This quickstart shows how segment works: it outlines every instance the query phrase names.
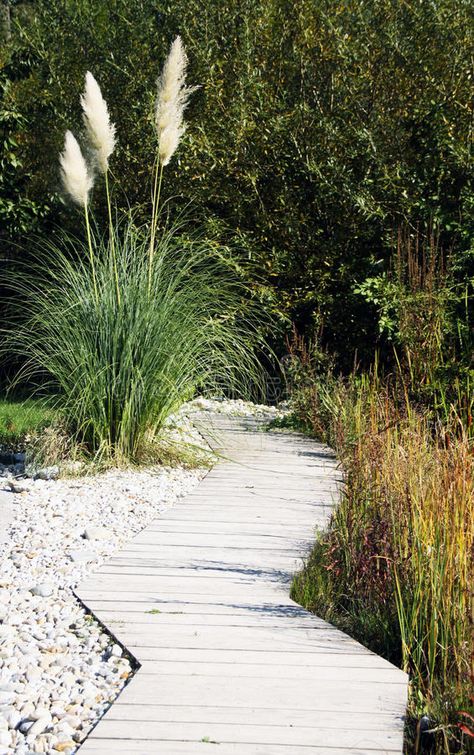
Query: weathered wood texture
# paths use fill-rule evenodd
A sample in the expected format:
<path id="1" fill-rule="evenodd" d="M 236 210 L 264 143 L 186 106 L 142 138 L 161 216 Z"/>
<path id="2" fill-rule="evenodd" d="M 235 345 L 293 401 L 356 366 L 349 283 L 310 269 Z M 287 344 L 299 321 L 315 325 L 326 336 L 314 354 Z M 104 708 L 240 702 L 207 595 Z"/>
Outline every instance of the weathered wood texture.
<path id="1" fill-rule="evenodd" d="M 314 541 L 315 528 L 326 525 L 337 496 L 340 476 L 334 456 L 326 447 L 296 435 L 260 431 L 248 421 L 213 418 L 225 458 L 208 474 L 195 491 L 157 519 L 77 589 L 78 596 L 142 664 L 140 669 L 82 746 L 81 754 L 116 753 L 190 755 L 197 753 L 223 755 L 304 755 L 311 752 L 341 755 L 401 753 L 407 689 L 406 674 L 289 599 L 290 580 Z"/>

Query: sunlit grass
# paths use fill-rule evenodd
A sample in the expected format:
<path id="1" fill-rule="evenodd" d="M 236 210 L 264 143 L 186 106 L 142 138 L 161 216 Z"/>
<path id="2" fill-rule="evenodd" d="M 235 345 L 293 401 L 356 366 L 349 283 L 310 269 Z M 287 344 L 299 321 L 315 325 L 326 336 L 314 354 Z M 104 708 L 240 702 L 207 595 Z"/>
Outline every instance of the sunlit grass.
<path id="1" fill-rule="evenodd" d="M 48 402 L 38 399 L 28 399 L 22 400 L 5 398 L 0 400 L 0 445 L 16 447 L 24 445 L 28 437 L 36 435 L 52 423 L 56 417 L 56 413 Z"/>

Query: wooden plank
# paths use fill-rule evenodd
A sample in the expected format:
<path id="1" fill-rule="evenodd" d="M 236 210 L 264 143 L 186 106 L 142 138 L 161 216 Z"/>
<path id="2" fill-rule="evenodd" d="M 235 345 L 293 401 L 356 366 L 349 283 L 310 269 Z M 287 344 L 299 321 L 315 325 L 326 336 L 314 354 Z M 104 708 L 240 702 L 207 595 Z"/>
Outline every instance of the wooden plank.
<path id="1" fill-rule="evenodd" d="M 118 622 L 110 625 L 116 635 L 119 629 L 120 639 L 123 644 L 130 649 L 139 661 L 142 657 L 140 648 L 166 647 L 171 648 L 193 648 L 201 650 L 267 650 L 270 639 L 261 633 L 260 637 L 242 637 L 243 628 L 238 626 L 237 631 L 231 631 L 234 627 L 229 627 L 218 636 L 190 630 L 186 632 L 175 629 L 166 631 L 157 629 L 146 632 L 140 632 L 128 627 L 125 623 Z M 363 653 L 364 651 L 350 641 L 336 641 L 334 637 L 330 635 L 323 636 L 319 631 L 317 636 L 305 642 L 296 637 L 291 645 L 286 638 L 279 639 L 275 636 L 271 638 L 271 646 L 273 650 L 287 653 L 305 651 L 315 653 Z"/>
<path id="2" fill-rule="evenodd" d="M 251 650 L 266 652 L 268 645 L 268 639 L 263 638 L 257 639 L 233 639 L 224 635 L 219 640 L 191 633 L 185 638 L 178 632 L 174 642 L 171 631 L 164 636 L 162 632 L 146 633 L 136 632 L 127 628 L 125 621 L 110 624 L 110 629 L 117 635 L 122 643 L 127 647 L 138 660 L 142 661 L 145 654 L 149 654 L 153 648 L 177 648 L 214 651 L 229 650 L 241 652 Z M 340 653 L 358 655 L 365 652 L 356 645 L 348 644 L 341 646 L 337 646 L 331 637 L 312 640 L 311 644 L 301 645 L 305 653 L 310 651 L 314 654 L 335 654 Z M 271 646 L 273 650 L 282 653 L 287 653 L 289 658 L 293 652 L 300 653 L 298 640 L 291 647 L 287 642 L 274 639 Z M 145 652 L 141 653 L 142 648 Z"/>
<path id="3" fill-rule="evenodd" d="M 299 626 L 292 621 L 291 628 L 268 627 L 264 625 L 249 628 L 238 626 L 219 627 L 206 625 L 196 627 L 191 618 L 184 626 L 158 626 L 127 624 L 123 633 L 141 641 L 150 646 L 157 646 L 161 643 L 168 645 L 175 640 L 177 647 L 188 647 L 190 643 L 199 647 L 214 647 L 239 648 L 252 647 L 252 642 L 265 647 L 265 643 L 288 649 L 311 649 L 315 650 L 322 645 L 331 644 L 334 649 L 340 651 L 350 649 L 362 653 L 366 650 L 354 640 L 328 625 L 308 628 Z"/>
<path id="4" fill-rule="evenodd" d="M 405 679 L 398 668 L 387 669 L 386 667 L 376 668 L 352 668 L 345 665 L 336 666 L 332 665 L 321 666 L 305 665 L 293 666 L 289 658 L 286 663 L 279 663 L 277 670 L 269 669 L 268 664 L 244 663 L 239 659 L 232 663 L 222 663 L 214 659 L 210 661 L 175 661 L 169 660 L 152 662 L 148 661 L 142 669 L 142 675 L 161 676 L 175 675 L 180 676 L 201 676 L 224 677 L 230 680 L 238 677 L 249 678 L 260 678 L 265 676 L 269 679 L 299 680 L 304 685 L 306 680 L 328 681 L 341 683 L 358 681 L 359 682 L 396 683 L 405 684 Z"/>
<path id="5" fill-rule="evenodd" d="M 161 579 L 166 576 L 186 577 L 201 576 L 208 579 L 219 579 L 230 582 L 238 577 L 252 574 L 254 579 L 278 576 L 285 573 L 289 579 L 294 573 L 302 568 L 305 559 L 291 552 L 276 559 L 272 569 L 268 570 L 265 560 L 257 554 L 253 555 L 246 551 L 244 557 L 233 553 L 229 555 L 221 551 L 212 554 L 212 558 L 203 558 L 202 553 L 194 555 L 189 553 L 181 568 L 178 553 L 164 555 L 153 564 L 106 564 L 98 569 L 98 577 L 114 579 L 118 573 L 124 576 L 137 576 L 150 577 L 156 580 L 155 587 L 159 588 Z M 223 573 L 226 566 L 230 575 Z M 136 561 L 136 553 L 131 557 Z"/>
<path id="6" fill-rule="evenodd" d="M 273 581 L 262 577 L 258 579 L 259 589 L 259 594 L 254 596 L 244 589 L 252 577 L 243 573 L 234 579 L 229 579 L 225 577 L 221 579 L 194 573 L 195 582 L 172 575 L 158 588 L 154 584 L 142 585 L 146 578 L 142 576 L 139 581 L 129 577 L 118 580 L 116 576 L 112 578 L 108 576 L 99 577 L 95 580 L 91 579 L 81 584 L 80 597 L 87 605 L 87 598 L 96 600 L 96 610 L 101 610 L 97 604 L 100 599 L 107 600 L 114 599 L 139 598 L 144 597 L 153 601 L 166 600 L 170 596 L 174 599 L 178 594 L 181 599 L 190 601 L 201 600 L 205 598 L 211 603 L 215 602 L 226 603 L 253 603 L 259 606 L 260 600 L 263 604 L 281 600 L 288 593 L 291 579 L 283 584 L 283 575 L 279 572 Z M 257 582 L 257 573 L 252 580 Z M 279 575 L 280 581 L 276 581 Z M 133 584 L 137 585 L 134 590 Z"/>
<path id="7" fill-rule="evenodd" d="M 78 588 L 78 595 L 142 664 L 140 669 L 81 747 L 81 753 L 131 753 L 181 755 L 218 751 L 220 755 L 304 755 L 315 752 L 337 755 L 364 755 L 402 752 L 403 721 L 407 687 L 406 675 L 340 631 L 305 611 L 288 597 L 291 577 L 312 545 L 315 529 L 326 524 L 343 482 L 336 460 L 327 448 L 298 436 L 255 432 L 256 423 L 220 417 L 212 420 L 222 437 L 219 443 L 235 461 L 222 460 L 204 479 L 196 490 L 152 523 Z"/>
<path id="8" fill-rule="evenodd" d="M 313 727 L 315 722 L 315 711 L 302 709 L 283 709 L 256 707 L 234 707 L 194 705 L 190 706 L 146 703 L 145 706 L 124 702 L 121 696 L 108 713 L 109 720 L 150 721 L 196 723 L 208 722 L 221 724 L 226 723 L 241 725 L 288 726 L 298 726 Z M 324 715 L 324 727 L 330 729 L 348 729 L 370 731 L 389 728 L 393 722 L 391 716 L 383 713 L 374 713 L 370 716 L 361 715 L 360 711 L 356 712 L 345 712 L 341 720 L 341 712 L 325 710 Z M 399 727 L 404 726 L 401 718 L 398 723 Z"/>
<path id="9" fill-rule="evenodd" d="M 377 749 L 373 750 L 354 748 L 327 748 L 327 746 L 305 746 L 299 747 L 276 744 L 264 744 L 264 745 L 236 743 L 215 745 L 211 742 L 192 742 L 168 741 L 164 743 L 153 740 L 120 739 L 116 737 L 103 738 L 96 733 L 81 746 L 81 755 L 143 755 L 309 755 L 313 753 L 320 755 L 368 755 L 384 753 L 384 755 L 390 751 Z M 397 748 L 391 752 L 401 752 Z"/>
<path id="10" fill-rule="evenodd" d="M 215 614 L 206 613 L 202 614 L 193 614 L 192 621 L 193 627 L 213 628 L 222 627 L 233 627 L 278 629 L 286 629 L 288 622 L 288 615 L 261 615 L 257 612 L 248 612 L 241 616 L 229 611 Z M 102 613 L 107 622 L 114 622 L 126 620 L 128 625 L 133 625 L 139 631 L 152 626 L 159 631 L 164 627 L 190 626 L 190 613 L 178 609 L 173 611 L 161 612 L 151 610 L 136 612 L 123 611 L 101 608 Z M 293 617 L 295 628 L 316 629 L 327 629 L 328 625 L 316 617 L 309 616 Z"/>
<path id="11" fill-rule="evenodd" d="M 396 752 L 398 733 L 381 730 L 364 731 L 344 728 L 335 729 L 322 727 L 316 718 L 314 727 L 300 726 L 283 726 L 274 724 L 270 726 L 207 722 L 201 723 L 179 722 L 179 740 L 187 742 L 203 742 L 209 740 L 217 744 L 237 744 L 256 745 L 273 743 L 294 747 L 298 746 L 326 748 L 349 747 L 356 747 L 364 751 L 378 750 L 388 752 Z M 119 738 L 126 737 L 132 723 L 134 731 L 134 739 L 154 740 L 165 743 L 177 740 L 176 724 L 172 722 L 140 721 L 136 720 L 132 722 L 107 718 L 102 724 L 101 736 L 105 738 L 113 736 Z"/>
<path id="12" fill-rule="evenodd" d="M 158 599 L 148 600 L 145 595 L 143 601 L 131 594 L 130 600 L 119 600 L 109 599 L 104 592 L 96 600 L 92 593 L 88 595 L 87 604 L 93 611 L 96 606 L 107 616 L 110 610 L 120 615 L 127 614 L 141 614 L 152 613 L 166 615 L 170 613 L 191 614 L 198 617 L 215 616 L 223 614 L 235 616 L 244 616 L 251 615 L 256 612 L 263 617 L 267 616 L 300 617 L 307 617 L 307 612 L 296 604 L 282 604 L 275 601 L 261 604 L 257 603 L 216 602 L 197 600 L 175 599 L 177 600 Z M 322 621 L 315 616 L 314 621 Z"/>
<path id="13" fill-rule="evenodd" d="M 151 532 L 164 533 L 176 533 L 184 535 L 202 533 L 213 535 L 225 535 L 229 534 L 236 535 L 259 535 L 263 537 L 282 537 L 286 534 L 290 537 L 308 537 L 308 531 L 305 525 L 298 526 L 294 523 L 286 526 L 279 522 L 256 521 L 251 523 L 242 523 L 237 516 L 236 522 L 217 521 L 210 519 L 204 522 L 197 519 L 189 521 L 178 519 L 169 520 L 161 519 L 150 524 L 147 530 Z"/>
<path id="14" fill-rule="evenodd" d="M 185 677 L 169 675 L 155 676 L 153 683 L 152 675 L 139 673 L 126 690 L 126 701 L 140 705 L 159 700 L 164 700 L 169 704 L 191 705 L 196 704 L 202 705 L 238 707 L 258 707 L 264 703 L 266 707 L 285 709 L 299 699 L 304 707 L 312 709 L 315 713 L 328 710 L 335 712 L 353 711 L 362 714 L 372 715 L 376 712 L 397 713 L 396 704 L 397 695 L 404 690 L 403 683 L 347 681 L 283 679 L 279 683 L 273 670 L 273 675 L 258 677 L 224 679 L 211 676 L 191 676 Z"/>
<path id="15" fill-rule="evenodd" d="M 321 653 L 303 650 L 279 650 L 272 647 L 271 651 L 263 647 L 259 649 L 237 648 L 210 648 L 169 647 L 165 646 L 155 647 L 142 646 L 140 650 L 140 658 L 144 667 L 148 661 L 161 660 L 202 660 L 207 663 L 218 662 L 234 663 L 244 662 L 253 663 L 259 666 L 266 665 L 282 668 L 288 665 L 295 666 L 326 667 L 337 668 L 341 667 L 350 668 L 382 667 L 391 671 L 394 667 L 389 662 L 377 655 L 369 652 L 356 652 L 352 649 L 336 651 L 333 647 L 331 652 Z"/>
<path id="16" fill-rule="evenodd" d="M 211 548 L 247 550 L 256 549 L 260 552 L 267 549 L 285 552 L 295 548 L 306 547 L 313 542 L 313 538 L 308 532 L 305 538 L 299 538 L 283 532 L 263 535 L 255 532 L 237 533 L 224 533 L 196 532 L 192 533 L 182 532 L 167 532 L 148 528 L 135 538 L 135 543 L 146 544 L 151 544 L 161 549 L 166 547 L 191 548 Z M 245 545 L 242 544 L 242 534 L 245 534 Z"/>
<path id="17" fill-rule="evenodd" d="M 270 549 L 275 556 L 284 555 L 289 552 L 298 552 L 298 548 L 306 548 L 314 539 L 314 533 L 307 533 L 306 538 L 288 536 L 285 541 L 282 537 L 255 535 L 251 536 L 250 533 L 245 533 L 245 537 L 250 539 L 244 544 L 237 545 L 239 535 L 228 536 L 227 542 L 219 544 L 218 533 L 211 536 L 197 532 L 193 542 L 185 543 L 181 545 L 177 541 L 178 533 L 165 533 L 149 532 L 147 536 L 136 540 L 123 550 L 125 551 L 145 551 L 147 546 L 152 546 L 147 549 L 157 556 L 163 553 L 172 554 L 174 548 L 179 548 L 182 554 L 191 553 L 199 553 L 199 549 L 206 549 L 210 551 L 210 556 L 214 554 L 215 549 L 231 553 L 235 551 L 241 552 L 256 551 L 256 555 L 267 556 L 262 551 Z M 191 536 L 187 537 L 191 542 Z"/>

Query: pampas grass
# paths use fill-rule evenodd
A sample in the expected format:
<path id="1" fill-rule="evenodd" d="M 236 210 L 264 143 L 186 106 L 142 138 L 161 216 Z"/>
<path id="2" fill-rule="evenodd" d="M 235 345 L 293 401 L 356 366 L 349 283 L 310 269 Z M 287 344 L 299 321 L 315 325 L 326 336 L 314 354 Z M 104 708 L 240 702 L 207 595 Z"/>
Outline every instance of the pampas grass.
<path id="1" fill-rule="evenodd" d="M 17 295 L 9 330 L 9 350 L 22 356 L 24 378 L 50 387 L 56 395 L 59 409 L 75 441 L 95 457 L 121 462 L 144 458 L 142 448 L 153 446 L 171 413 L 199 389 L 246 396 L 262 381 L 256 350 L 260 343 L 261 313 L 253 313 L 246 290 L 236 275 L 228 250 L 200 236 L 195 223 L 162 216 L 158 235 L 159 199 L 163 169 L 174 153 L 184 130 L 183 113 L 192 89 L 185 86 L 186 56 L 179 36 L 173 43 L 160 78 L 156 112 L 157 147 L 152 173 L 153 199 L 150 224 L 137 228 L 132 210 L 124 218 L 112 213 L 108 180 L 109 161 L 115 147 L 115 131 L 106 102 L 93 75 L 87 71 L 81 102 L 92 165 L 88 166 L 77 141 L 68 130 L 61 165 L 64 185 L 75 202 L 83 208 L 87 241 L 63 234 L 54 235 L 30 256 L 28 266 L 20 263 L 7 282 Z M 93 168 L 104 174 L 109 214 L 108 233 L 90 225 L 89 204 Z"/>
<path id="2" fill-rule="evenodd" d="M 194 91 L 196 87 L 186 87 L 185 82 L 187 63 L 187 58 L 181 38 L 178 36 L 172 44 L 161 74 L 158 80 L 158 91 L 155 109 L 155 122 L 159 145 L 158 147 L 159 159 L 162 166 L 167 166 L 178 146 L 185 129 L 183 121 L 183 113 L 188 103 L 190 94 Z"/>
<path id="3" fill-rule="evenodd" d="M 75 203 L 82 207 L 87 207 L 89 195 L 93 185 L 93 179 L 78 143 L 72 132 L 68 130 L 65 135 L 64 149 L 60 157 L 61 175 L 64 188 L 67 193 Z"/>
<path id="4" fill-rule="evenodd" d="M 169 53 L 157 82 L 158 89 L 155 107 L 155 124 L 158 141 L 158 154 L 155 166 L 153 188 L 151 230 L 149 252 L 149 291 L 151 286 L 152 270 L 162 182 L 164 168 L 170 161 L 178 146 L 185 129 L 183 121 L 183 115 L 191 94 L 198 87 L 189 87 L 185 85 L 185 80 L 187 65 L 187 58 L 181 38 L 178 35 L 172 44 Z"/>
<path id="5" fill-rule="evenodd" d="M 80 147 L 72 132 L 68 130 L 65 135 L 65 142 L 64 149 L 60 156 L 61 175 L 64 188 L 74 202 L 83 207 L 87 238 L 89 255 L 94 282 L 96 304 L 98 304 L 98 299 L 97 286 L 95 280 L 95 268 L 94 255 L 88 209 L 89 195 L 93 185 L 93 178 L 92 173 L 89 169 Z"/>
<path id="6" fill-rule="evenodd" d="M 91 145 L 97 157 L 97 162 L 99 169 L 105 176 L 106 195 L 109 221 L 109 238 L 111 246 L 111 254 L 114 273 L 117 300 L 120 304 L 121 297 L 114 241 L 113 219 L 108 176 L 109 160 L 114 150 L 116 142 L 116 132 L 115 125 L 111 122 L 107 104 L 103 97 L 99 86 L 93 75 L 88 71 L 85 76 L 85 88 L 81 98 L 81 104 L 83 111 L 83 119 Z"/>
<path id="7" fill-rule="evenodd" d="M 111 122 L 108 109 L 107 104 L 103 97 L 99 86 L 93 75 L 88 71 L 85 77 L 85 88 L 81 100 L 84 123 L 92 146 L 96 152 L 98 165 L 101 172 L 106 173 L 108 169 L 109 159 L 114 150 L 116 138 L 115 137 L 115 125 Z"/>

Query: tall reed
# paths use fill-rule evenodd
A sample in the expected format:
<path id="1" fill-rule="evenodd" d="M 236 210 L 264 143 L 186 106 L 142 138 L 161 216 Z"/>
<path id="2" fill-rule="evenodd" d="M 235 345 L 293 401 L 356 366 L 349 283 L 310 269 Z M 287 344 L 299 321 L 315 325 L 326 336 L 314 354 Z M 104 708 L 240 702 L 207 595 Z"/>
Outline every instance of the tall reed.
<path id="1" fill-rule="evenodd" d="M 163 170 L 167 166 L 178 147 L 185 130 L 183 115 L 188 104 L 190 95 L 195 91 L 197 87 L 187 87 L 185 81 L 188 59 L 181 39 L 178 35 L 172 44 L 169 53 L 157 82 L 157 94 L 155 106 L 155 126 L 158 143 L 154 167 L 150 240 L 149 249 L 149 289 L 151 286 L 152 270 L 155 251 L 155 242 L 159 215 Z"/>
<path id="2" fill-rule="evenodd" d="M 90 144 L 94 152 L 96 165 L 100 173 L 104 174 L 105 180 L 106 195 L 109 223 L 109 242 L 111 246 L 111 252 L 116 288 L 117 298 L 120 304 L 120 290 L 118 276 L 117 263 L 114 246 L 114 225 L 109 182 L 109 161 L 116 145 L 116 129 L 110 118 L 107 104 L 104 99 L 99 86 L 93 75 L 88 71 L 85 76 L 85 88 L 81 98 L 81 104 L 83 111 L 83 119 Z"/>

